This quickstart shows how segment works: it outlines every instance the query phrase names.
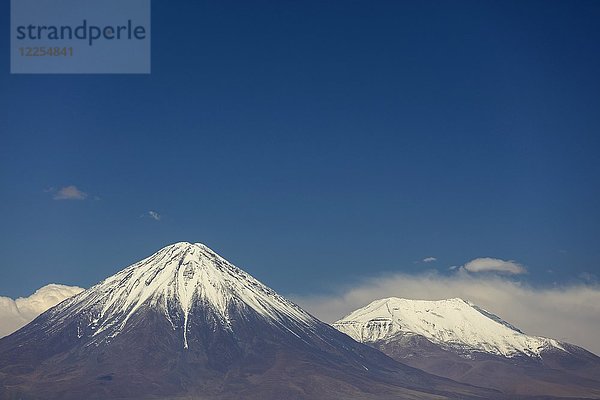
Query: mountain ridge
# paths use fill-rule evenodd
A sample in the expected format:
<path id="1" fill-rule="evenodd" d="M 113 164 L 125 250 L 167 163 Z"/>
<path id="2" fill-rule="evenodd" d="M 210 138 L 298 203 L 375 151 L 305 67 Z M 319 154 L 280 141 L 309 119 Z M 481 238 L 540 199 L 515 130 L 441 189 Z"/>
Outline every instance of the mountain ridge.
<path id="1" fill-rule="evenodd" d="M 502 398 L 499 392 L 459 383 L 432 375 L 393 360 L 379 351 L 356 341 L 317 319 L 203 245 L 180 242 L 166 247 L 43 313 L 28 325 L 0 340 L 0 399 L 47 400 L 103 399 L 110 398 L 137 400 L 152 398 L 236 399 L 277 400 L 284 398 L 302 400 L 316 399 L 331 400 L 342 398 L 373 400 L 405 398 L 413 399 Z"/>

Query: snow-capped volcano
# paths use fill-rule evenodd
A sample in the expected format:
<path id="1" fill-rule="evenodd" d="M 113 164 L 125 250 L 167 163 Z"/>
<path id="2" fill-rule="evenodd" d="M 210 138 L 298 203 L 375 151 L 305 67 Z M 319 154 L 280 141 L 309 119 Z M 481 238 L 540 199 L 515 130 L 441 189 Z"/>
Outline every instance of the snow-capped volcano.
<path id="1" fill-rule="evenodd" d="M 377 350 L 357 342 L 315 318 L 221 257 L 204 245 L 181 242 L 166 247 L 149 257 L 124 269 L 96 285 L 48 310 L 23 328 L 0 340 L 0 398 L 59 400 L 120 398 L 125 399 L 261 399 L 347 399 L 448 398 L 495 398 L 497 392 L 457 383 L 428 374 L 393 360 Z"/>
<path id="2" fill-rule="evenodd" d="M 377 300 L 334 323 L 334 327 L 361 342 L 373 342 L 391 339 L 399 335 L 419 335 L 437 344 L 463 351 L 477 351 L 510 357 L 518 355 L 539 356 L 542 351 L 552 348 L 566 350 L 558 341 L 546 338 L 526 335 L 518 329 L 494 315 L 468 302 L 458 298 L 438 301 L 412 300 L 396 298 Z"/>
<path id="3" fill-rule="evenodd" d="M 188 348 L 187 336 L 190 313 L 194 305 L 200 304 L 210 313 L 214 323 L 226 329 L 231 329 L 233 319 L 251 310 L 266 321 L 283 329 L 289 330 L 288 324 L 293 321 L 293 329 L 313 329 L 316 323 L 314 318 L 294 304 L 286 300 L 242 270 L 234 266 L 203 244 L 197 243 L 180 242 L 166 247 L 151 256 L 136 263 L 105 280 L 79 296 L 64 303 L 52 312 L 57 319 L 84 314 L 89 318 L 83 321 L 78 328 L 79 335 L 102 338 L 96 342 L 110 341 L 125 328 L 132 315 L 145 306 L 161 311 L 174 330 L 180 332 L 184 348 Z"/>
<path id="4" fill-rule="evenodd" d="M 532 395 L 544 398 L 564 397 L 583 398 L 600 398 L 600 358 L 580 347 L 548 338 L 527 335 L 499 317 L 469 302 L 459 299 L 428 301 L 387 298 L 375 301 L 365 307 L 355 311 L 334 324 L 336 328 L 357 340 L 378 349 L 398 361 L 433 374 L 469 384 L 501 390 L 511 397 Z"/>

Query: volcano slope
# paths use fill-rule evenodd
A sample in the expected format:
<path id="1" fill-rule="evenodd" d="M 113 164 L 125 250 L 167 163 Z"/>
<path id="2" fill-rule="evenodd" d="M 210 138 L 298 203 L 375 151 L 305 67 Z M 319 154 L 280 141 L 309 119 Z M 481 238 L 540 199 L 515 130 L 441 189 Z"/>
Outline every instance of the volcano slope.
<path id="1" fill-rule="evenodd" d="M 497 391 L 479 388 L 431 375 L 393 360 L 379 351 L 358 342 L 315 318 L 221 257 L 204 245 L 181 242 L 166 247 L 147 258 L 126 268 L 89 289 L 55 306 L 15 333 L 0 340 L 0 399 L 40 400 L 119 399 L 284 399 L 393 399 L 500 398 Z"/>

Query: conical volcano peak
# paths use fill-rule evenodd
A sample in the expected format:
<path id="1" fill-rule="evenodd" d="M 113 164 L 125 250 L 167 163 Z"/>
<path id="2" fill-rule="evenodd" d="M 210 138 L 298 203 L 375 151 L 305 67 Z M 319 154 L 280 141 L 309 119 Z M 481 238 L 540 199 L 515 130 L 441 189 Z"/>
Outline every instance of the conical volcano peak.
<path id="1" fill-rule="evenodd" d="M 251 276 L 227 261 L 207 246 L 201 243 L 179 242 L 164 247 L 152 255 L 132 265 L 102 283 L 119 278 L 128 278 L 133 275 L 139 277 L 143 275 L 143 280 L 148 290 L 160 290 L 164 284 L 169 285 L 173 282 L 168 281 L 169 275 L 182 281 L 183 286 L 199 286 L 208 284 L 217 285 L 221 283 L 231 282 L 236 279 L 255 281 Z"/>
<path id="2" fill-rule="evenodd" d="M 201 318 L 214 325 L 214 329 L 232 330 L 234 321 L 250 317 L 260 318 L 278 326 L 291 322 L 300 329 L 308 328 L 315 323 L 315 319 L 297 306 L 280 296 L 247 273 L 231 264 L 205 245 L 199 243 L 179 242 L 165 247 L 148 257 L 128 267 L 61 305 L 54 312 L 62 316 L 73 315 L 87 315 L 89 324 L 81 327 L 80 331 L 92 330 L 91 336 L 102 341 L 114 338 L 140 313 L 150 310 L 164 317 L 174 330 L 181 329 L 184 347 L 188 347 L 187 334 L 190 319 Z"/>
<path id="3" fill-rule="evenodd" d="M 146 265 L 149 263 L 156 262 L 164 259 L 165 256 L 173 259 L 180 258 L 186 258 L 189 260 L 205 258 L 212 259 L 218 258 L 224 261 L 218 254 L 207 246 L 201 243 L 194 243 L 184 241 L 178 242 L 165 246 L 149 257 L 140 261 L 132 266 Z"/>
<path id="4" fill-rule="evenodd" d="M 131 269 L 155 269 L 169 271 L 176 273 L 180 271 L 182 267 L 187 268 L 187 277 L 191 277 L 194 271 L 200 269 L 208 269 L 212 268 L 221 269 L 226 269 L 238 275 L 242 275 L 246 278 L 254 279 L 240 269 L 234 266 L 209 247 L 201 243 L 191 243 L 186 241 L 174 243 L 164 247 L 152 255 L 130 266 Z M 176 267 L 164 269 L 167 266 Z"/>
<path id="5" fill-rule="evenodd" d="M 180 241 L 166 246 L 162 248 L 159 252 L 166 250 L 174 250 L 185 251 L 191 248 L 199 248 L 216 255 L 218 254 L 204 244 L 199 242 L 194 243 L 185 241 Z"/>

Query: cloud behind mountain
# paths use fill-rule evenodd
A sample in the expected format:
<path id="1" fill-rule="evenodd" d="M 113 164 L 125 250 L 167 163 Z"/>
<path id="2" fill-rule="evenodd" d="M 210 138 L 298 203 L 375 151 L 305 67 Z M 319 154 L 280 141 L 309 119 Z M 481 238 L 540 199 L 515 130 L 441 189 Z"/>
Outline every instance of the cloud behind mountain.
<path id="1" fill-rule="evenodd" d="M 582 283 L 558 286 L 538 287 L 497 275 L 481 275 L 459 271 L 450 275 L 444 275 L 434 272 L 414 275 L 401 273 L 368 278 L 353 285 L 346 286 L 327 294 L 296 296 L 291 296 L 294 301 L 317 317 L 328 322 L 333 322 L 377 299 L 394 296 L 408 299 L 439 300 L 459 297 L 472 302 L 510 322 L 528 334 L 554 338 L 582 346 L 596 354 L 600 354 L 600 344 L 597 339 L 600 335 L 600 284 Z"/>
<path id="2" fill-rule="evenodd" d="M 39 289 L 33 294 L 28 297 L 14 299 L 0 296 L 0 338 L 8 335 L 30 322 L 43 312 L 66 299 L 83 291 L 80 287 L 55 284 L 49 284 Z"/>

